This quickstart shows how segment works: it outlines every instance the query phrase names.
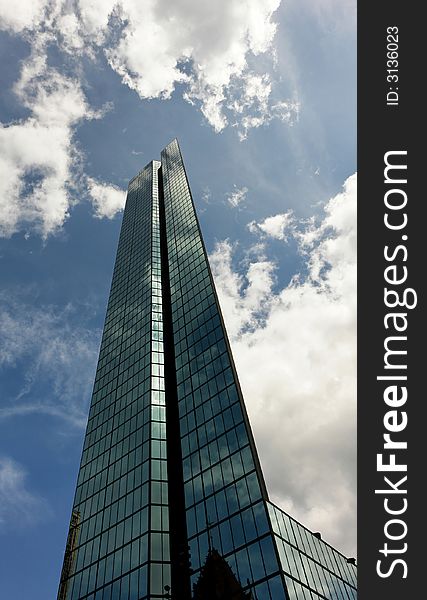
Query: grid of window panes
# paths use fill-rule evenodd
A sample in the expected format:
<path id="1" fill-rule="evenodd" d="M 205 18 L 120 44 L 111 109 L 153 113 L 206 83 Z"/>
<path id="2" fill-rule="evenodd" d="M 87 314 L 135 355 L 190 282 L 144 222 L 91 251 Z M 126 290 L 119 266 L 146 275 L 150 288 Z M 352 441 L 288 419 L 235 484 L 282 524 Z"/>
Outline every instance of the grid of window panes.
<path id="1" fill-rule="evenodd" d="M 268 502 L 270 517 L 282 566 L 285 576 L 288 593 L 291 600 L 322 598 L 338 600 L 353 600 L 357 599 L 356 580 L 356 566 L 350 562 L 344 556 L 274 505 Z"/>
<path id="2" fill-rule="evenodd" d="M 151 483 L 150 522 L 150 572 L 149 585 L 150 597 L 165 596 L 164 586 L 171 584 L 170 567 L 169 520 L 168 506 L 167 455 L 165 400 L 163 333 L 162 284 L 160 244 L 160 233 L 158 183 L 158 171 L 161 163 L 153 160 L 152 211 L 152 266 L 151 273 L 152 283 L 151 368 L 152 372 L 151 383 L 151 469 L 150 479 Z"/>
<path id="3" fill-rule="evenodd" d="M 270 503 L 267 497 L 231 356 L 178 144 L 175 139 L 162 153 L 162 162 L 152 161 L 130 182 L 111 288 L 58 597 L 59 600 L 136 600 L 165 597 L 165 585 L 171 585 L 168 491 L 167 468 L 166 411 L 164 372 L 162 284 L 160 240 L 160 228 L 165 226 L 167 252 L 182 453 L 186 518 L 193 584 L 197 581 L 210 549 L 215 549 L 227 562 L 245 590 L 258 600 L 283 600 L 317 598 L 354 600 L 356 592 L 355 569 L 345 558 Z M 158 173 L 163 172 L 165 224 L 160 221 Z"/>
<path id="4" fill-rule="evenodd" d="M 161 393 L 161 320 L 158 316 L 159 281 L 158 248 L 158 215 L 152 209 L 153 186 L 157 189 L 157 182 L 153 182 L 153 171 L 158 172 L 151 163 L 130 182 L 112 283 L 74 504 L 69 538 L 58 598 L 62 600 L 138 600 L 161 588 L 168 577 L 167 552 L 167 484 L 164 480 L 164 400 Z"/>
<path id="5" fill-rule="evenodd" d="M 216 549 L 226 560 L 244 589 L 252 589 L 253 597 L 259 600 L 283 600 L 286 595 L 258 475 L 234 375 L 205 253 L 178 145 L 175 140 L 162 153 L 162 164 L 172 315 L 182 446 L 186 514 L 193 584 L 197 581 L 210 547 Z"/>

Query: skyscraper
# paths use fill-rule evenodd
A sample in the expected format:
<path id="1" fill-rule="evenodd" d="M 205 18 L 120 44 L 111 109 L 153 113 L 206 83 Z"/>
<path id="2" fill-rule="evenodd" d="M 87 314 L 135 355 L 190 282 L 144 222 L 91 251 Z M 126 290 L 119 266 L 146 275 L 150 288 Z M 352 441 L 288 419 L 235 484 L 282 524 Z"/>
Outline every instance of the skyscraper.
<path id="1" fill-rule="evenodd" d="M 161 152 L 161 161 L 152 161 L 130 181 L 109 300 L 59 590 L 58 600 L 137 600 L 168 597 L 173 600 L 281 600 L 321 598 L 355 599 L 355 565 L 269 501 L 217 298 L 178 143 L 175 139 Z"/>

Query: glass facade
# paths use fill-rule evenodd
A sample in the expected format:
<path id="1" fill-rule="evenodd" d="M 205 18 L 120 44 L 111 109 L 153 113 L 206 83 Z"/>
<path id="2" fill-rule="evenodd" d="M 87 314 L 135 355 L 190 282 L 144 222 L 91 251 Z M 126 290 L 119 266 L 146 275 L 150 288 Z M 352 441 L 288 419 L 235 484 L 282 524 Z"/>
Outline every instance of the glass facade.
<path id="1" fill-rule="evenodd" d="M 146 598 L 170 598 L 174 600 L 222 599 L 283 600 L 314 598 L 355 599 L 355 567 L 344 557 L 269 502 L 217 298 L 178 143 L 175 139 L 161 152 L 161 161 L 152 161 L 130 182 L 123 220 L 66 550 L 58 596 L 58 600 L 142 600 Z"/>
<path id="2" fill-rule="evenodd" d="M 281 566 L 285 578 L 286 586 L 290 600 L 297 599 L 313 599 L 321 598 L 345 600 L 353 600 L 357 599 L 356 578 L 356 568 L 353 560 L 348 559 L 328 544 L 322 541 L 319 535 L 311 532 L 279 508 L 268 502 L 268 508 L 276 545 L 279 553 Z"/>

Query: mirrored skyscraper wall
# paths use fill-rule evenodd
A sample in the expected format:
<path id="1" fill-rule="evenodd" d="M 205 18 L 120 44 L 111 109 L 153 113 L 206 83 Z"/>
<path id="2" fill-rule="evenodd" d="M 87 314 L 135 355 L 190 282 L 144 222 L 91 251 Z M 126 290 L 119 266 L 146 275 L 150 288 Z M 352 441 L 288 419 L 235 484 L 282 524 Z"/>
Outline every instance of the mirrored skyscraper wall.
<path id="1" fill-rule="evenodd" d="M 354 566 L 307 530 L 303 536 L 296 525 L 287 527 L 289 517 L 268 502 L 268 497 L 217 298 L 178 143 L 175 139 L 161 152 L 161 161 L 152 161 L 130 182 L 115 266 L 58 596 L 59 600 L 142 600 L 148 598 L 169 598 L 173 600 L 224 599 L 282 600 L 294 598 L 355 598 Z"/>

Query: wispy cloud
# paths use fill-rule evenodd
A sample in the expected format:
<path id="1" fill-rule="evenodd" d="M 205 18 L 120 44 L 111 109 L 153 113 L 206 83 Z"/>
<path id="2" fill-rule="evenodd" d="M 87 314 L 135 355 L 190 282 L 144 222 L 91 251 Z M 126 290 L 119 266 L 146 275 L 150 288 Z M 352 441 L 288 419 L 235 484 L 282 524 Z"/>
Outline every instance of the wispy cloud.
<path id="1" fill-rule="evenodd" d="M 234 191 L 227 197 L 227 201 L 230 206 L 234 208 L 238 208 L 246 199 L 246 195 L 248 191 L 248 187 L 237 188 L 237 186 L 234 186 Z"/>
<path id="2" fill-rule="evenodd" d="M 202 195 L 201 199 L 204 204 L 208 204 L 211 202 L 212 196 L 211 189 L 210 191 L 209 187 L 205 187 L 202 191 Z"/>
<path id="3" fill-rule="evenodd" d="M 50 510 L 46 501 L 35 493 L 29 490 L 26 481 L 27 475 L 23 467 L 11 458 L 6 456 L 0 456 L 0 532 L 9 529 L 13 529 L 31 526 L 44 519 L 49 514 Z"/>
<path id="4" fill-rule="evenodd" d="M 64 419 L 72 426 L 83 427 L 85 423 L 93 380 L 100 337 L 100 333 L 85 326 L 84 314 L 80 310 L 78 319 L 74 308 L 70 306 L 61 311 L 50 306 L 35 308 L 16 297 L 6 297 L 3 293 L 0 297 L 0 369 L 14 382 L 15 387 L 4 394 L 0 415 L 3 419 L 35 413 L 46 414 Z M 25 372 L 24 378 L 16 381 L 16 375 Z"/>
<path id="5" fill-rule="evenodd" d="M 345 181 L 343 191 L 326 204 L 323 221 L 316 223 L 294 223 L 295 229 L 283 228 L 283 215 L 279 215 L 278 223 L 263 221 L 261 231 L 283 240 L 285 233 L 295 236 L 306 262 L 306 275 L 296 275 L 288 286 L 277 290 L 274 277 L 275 263 L 266 259 L 268 236 L 264 239 L 263 256 L 253 259 L 249 267 L 233 266 L 233 248 L 228 241 L 219 243 L 210 259 L 219 296 L 235 357 L 271 497 L 307 525 L 323 532 L 326 539 L 344 551 L 355 554 L 355 540 L 356 374 L 356 175 Z"/>

